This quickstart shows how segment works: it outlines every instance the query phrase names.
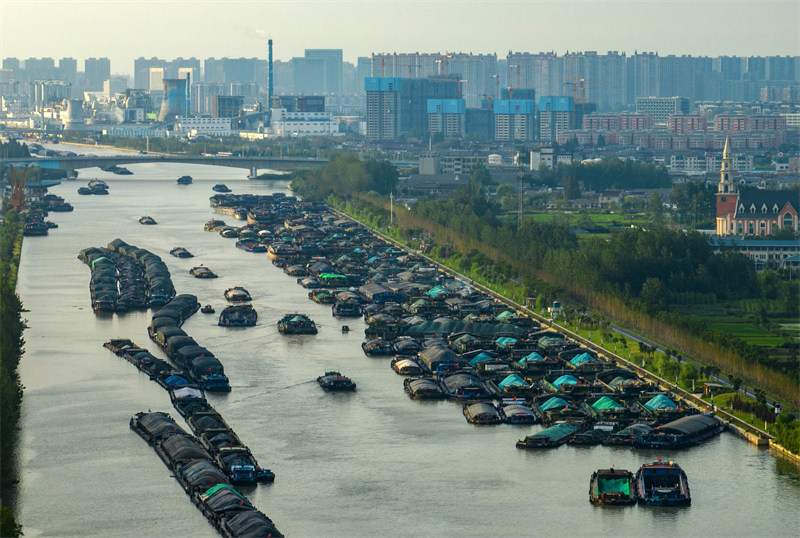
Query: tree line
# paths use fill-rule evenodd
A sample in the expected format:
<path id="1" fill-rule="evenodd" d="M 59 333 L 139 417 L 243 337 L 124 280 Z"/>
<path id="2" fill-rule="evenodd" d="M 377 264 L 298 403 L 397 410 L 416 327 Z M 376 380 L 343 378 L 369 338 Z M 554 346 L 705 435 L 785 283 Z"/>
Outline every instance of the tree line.
<path id="1" fill-rule="evenodd" d="M 752 262 L 738 253 L 715 254 L 702 234 L 657 227 L 650 230 L 628 229 L 604 239 L 578 241 L 565 224 L 524 221 L 521 227 L 499 221 L 500 207 L 483 193 L 480 167 L 463 188 L 444 200 L 420 201 L 413 211 L 395 210 L 395 222 L 404 227 L 421 231 L 434 238 L 437 244 L 451 247 L 462 254 L 479 254 L 506 268 L 505 278 L 531 283 L 528 296 L 539 295 L 540 289 L 580 303 L 606 317 L 737 376 L 795 405 L 800 404 L 796 388 L 800 378 L 800 367 L 795 355 L 777 364 L 764 349 L 709 329 L 706 323 L 669 310 L 670 302 L 676 297 L 689 298 L 699 296 L 715 301 L 742 299 L 765 300 L 768 292 L 764 282 L 756 275 Z M 332 180 L 343 175 L 324 170 L 303 178 L 304 192 L 334 193 L 348 200 L 358 199 L 363 209 L 371 203 L 375 222 L 388 215 L 388 203 L 376 197 L 367 197 L 363 189 L 349 190 L 349 186 L 359 184 L 362 180 L 339 181 L 334 187 Z M 781 293 L 797 298 L 797 283 L 782 283 Z M 784 301 L 787 316 L 799 316 L 797 302 Z M 310 187 L 317 180 L 322 188 Z"/>
<path id="2" fill-rule="evenodd" d="M 18 444 L 18 432 L 22 395 L 23 391 L 17 370 L 24 346 L 23 332 L 26 327 L 21 317 L 22 303 L 15 290 L 17 271 L 19 264 L 24 222 L 24 217 L 12 209 L 6 209 L 4 216 L 4 222 L 0 230 L 0 489 L 0 536 L 20 536 L 22 527 L 16 522 L 13 506 L 17 485 L 16 455 Z"/>

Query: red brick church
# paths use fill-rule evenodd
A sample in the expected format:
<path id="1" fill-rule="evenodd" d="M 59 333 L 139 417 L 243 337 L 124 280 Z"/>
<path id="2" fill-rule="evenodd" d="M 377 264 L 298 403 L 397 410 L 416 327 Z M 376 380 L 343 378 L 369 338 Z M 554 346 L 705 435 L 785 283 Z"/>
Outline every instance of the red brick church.
<path id="1" fill-rule="evenodd" d="M 788 228 L 797 232 L 800 224 L 798 217 L 800 206 L 800 192 L 793 190 L 739 189 L 736 173 L 733 169 L 729 143 L 726 139 L 722 161 L 721 174 L 716 201 L 716 235 L 759 236 L 767 236 L 778 230 Z"/>

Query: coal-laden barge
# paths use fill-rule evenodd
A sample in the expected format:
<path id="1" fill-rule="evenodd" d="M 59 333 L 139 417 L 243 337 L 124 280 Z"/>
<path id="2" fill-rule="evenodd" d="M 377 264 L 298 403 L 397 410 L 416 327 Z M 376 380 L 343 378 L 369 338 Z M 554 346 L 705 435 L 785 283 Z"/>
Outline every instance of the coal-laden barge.
<path id="1" fill-rule="evenodd" d="M 261 512 L 229 481 L 212 456 L 197 439 L 181 428 L 168 414 L 161 412 L 139 412 L 130 419 L 130 427 L 151 446 L 171 471 L 191 500 L 222 536 L 229 537 L 261 536 L 278 537 L 283 536 L 270 518 Z"/>
<path id="2" fill-rule="evenodd" d="M 123 312 L 163 306 L 176 295 L 169 271 L 160 257 L 145 249 L 141 249 L 126 243 L 120 239 L 115 239 L 103 248 L 90 247 L 82 250 L 78 258 L 90 267 L 91 272 L 90 287 L 92 306 L 96 313 L 107 312 Z"/>
<path id="3" fill-rule="evenodd" d="M 184 418 L 203 446 L 209 453 L 217 466 L 223 470 L 232 485 L 254 485 L 258 483 L 269 483 L 274 481 L 275 475 L 271 470 L 260 467 L 253 454 L 218 412 L 207 401 L 201 388 L 187 379 L 184 372 L 172 368 L 168 363 L 155 357 L 145 349 L 138 346 L 129 339 L 113 339 L 103 344 L 106 348 L 131 363 L 167 390 L 174 407 Z"/>
<path id="4" fill-rule="evenodd" d="M 209 350 L 201 346 L 184 331 L 181 327 L 185 320 L 201 308 L 195 295 L 183 294 L 177 296 L 166 305 L 155 312 L 148 327 L 148 334 L 153 342 L 162 348 L 172 362 L 192 381 L 205 390 L 215 392 L 230 392 L 231 388 L 223 366 L 219 359 Z"/>

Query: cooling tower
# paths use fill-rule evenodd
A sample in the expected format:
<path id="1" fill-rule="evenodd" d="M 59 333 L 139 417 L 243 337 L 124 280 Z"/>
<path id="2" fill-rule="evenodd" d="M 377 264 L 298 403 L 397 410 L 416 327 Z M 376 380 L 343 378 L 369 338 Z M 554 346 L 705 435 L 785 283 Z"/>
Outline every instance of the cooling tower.
<path id="1" fill-rule="evenodd" d="M 64 129 L 79 129 L 86 124 L 85 123 L 83 109 L 83 100 L 66 100 L 66 111 L 62 115 L 62 120 L 64 124 Z"/>
<path id="2" fill-rule="evenodd" d="M 186 115 L 187 106 L 186 93 L 186 79 L 163 79 L 164 86 L 162 104 L 158 119 L 159 122 L 172 121 L 178 116 L 182 116 Z"/>

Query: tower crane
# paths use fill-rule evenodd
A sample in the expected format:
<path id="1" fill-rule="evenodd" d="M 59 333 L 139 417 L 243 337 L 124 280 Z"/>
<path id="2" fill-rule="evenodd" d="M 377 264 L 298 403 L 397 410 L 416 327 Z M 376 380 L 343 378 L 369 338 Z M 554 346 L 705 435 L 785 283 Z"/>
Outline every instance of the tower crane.
<path id="1" fill-rule="evenodd" d="M 28 165 L 26 164 L 21 178 L 18 177 L 14 170 L 13 165 L 9 165 L 9 179 L 13 186 L 11 201 L 11 205 L 15 210 L 20 211 L 23 206 L 24 208 L 25 200 L 25 188 L 27 180 L 28 169 Z"/>

